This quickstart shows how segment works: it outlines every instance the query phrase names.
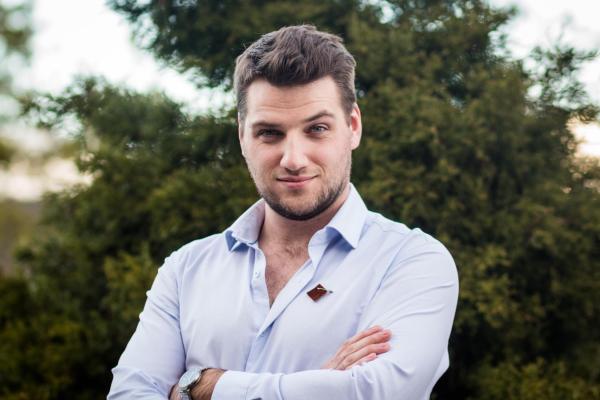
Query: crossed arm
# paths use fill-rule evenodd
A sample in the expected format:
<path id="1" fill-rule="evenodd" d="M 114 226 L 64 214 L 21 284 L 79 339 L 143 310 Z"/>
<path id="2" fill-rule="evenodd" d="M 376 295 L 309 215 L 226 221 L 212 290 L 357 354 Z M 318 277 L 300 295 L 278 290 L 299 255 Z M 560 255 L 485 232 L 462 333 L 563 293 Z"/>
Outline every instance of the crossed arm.
<path id="1" fill-rule="evenodd" d="M 359 327 L 381 325 L 392 332 L 389 350 L 370 360 L 373 348 L 358 344 L 356 348 L 365 348 L 366 354 L 348 350 L 338 352 L 338 359 L 322 369 L 302 371 L 287 374 L 213 370 L 202 376 L 205 392 L 195 399 L 210 398 L 217 400 L 241 400 L 261 398 L 267 400 L 291 400 L 311 398 L 321 400 L 340 398 L 357 400 L 372 399 L 398 399 L 422 400 L 428 395 L 436 381 L 448 366 L 447 343 L 454 315 L 458 293 L 458 281 L 454 264 L 450 255 L 440 246 L 422 246 L 390 268 L 376 294 L 363 313 Z M 114 379 L 108 399 L 144 398 L 165 400 L 185 367 L 185 362 L 179 329 L 177 300 L 172 293 L 177 293 L 176 274 L 174 266 L 165 265 L 157 278 L 149 296 L 137 330 L 113 373 Z M 360 360 L 369 362 L 356 365 Z"/>
<path id="2" fill-rule="evenodd" d="M 389 341 L 391 337 L 391 331 L 385 330 L 379 326 L 375 326 L 359 333 L 343 343 L 334 356 L 325 363 L 322 367 L 324 369 L 347 370 L 355 365 L 359 365 L 374 360 L 378 354 L 384 353 L 390 349 Z M 192 396 L 193 400 L 210 400 L 212 396 L 214 389 L 219 379 L 226 371 L 222 369 L 214 368 L 209 368 L 203 372 L 200 382 L 192 389 Z M 180 396 L 177 390 L 177 384 L 171 388 L 169 400 L 180 400 Z"/>

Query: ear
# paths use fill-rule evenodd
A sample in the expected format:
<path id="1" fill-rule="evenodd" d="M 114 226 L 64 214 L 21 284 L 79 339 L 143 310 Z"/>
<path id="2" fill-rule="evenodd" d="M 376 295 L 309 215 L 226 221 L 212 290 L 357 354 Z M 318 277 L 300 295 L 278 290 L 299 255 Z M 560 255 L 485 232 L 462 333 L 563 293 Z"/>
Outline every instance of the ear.
<path id="1" fill-rule="evenodd" d="M 362 134 L 362 128 L 361 113 L 358 106 L 355 102 L 352 109 L 350 116 L 350 122 L 351 136 L 352 134 L 351 141 L 351 149 L 354 150 L 359 146 Z"/>

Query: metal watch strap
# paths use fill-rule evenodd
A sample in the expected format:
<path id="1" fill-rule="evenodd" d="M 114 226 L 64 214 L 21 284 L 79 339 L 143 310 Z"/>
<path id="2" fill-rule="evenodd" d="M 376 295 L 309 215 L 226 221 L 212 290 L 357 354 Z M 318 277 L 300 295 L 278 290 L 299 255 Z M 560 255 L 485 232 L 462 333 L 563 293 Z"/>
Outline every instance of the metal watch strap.
<path id="1" fill-rule="evenodd" d="M 198 372 L 198 376 L 194 381 L 189 383 L 184 387 L 182 389 L 180 386 L 178 391 L 182 400 L 192 400 L 191 393 L 192 389 L 200 382 L 202 375 L 202 373 L 206 370 L 210 368 L 208 367 L 203 367 L 199 369 L 193 369 Z M 182 375 L 182 379 L 184 375 L 185 375 L 192 370 L 186 372 L 186 374 Z"/>

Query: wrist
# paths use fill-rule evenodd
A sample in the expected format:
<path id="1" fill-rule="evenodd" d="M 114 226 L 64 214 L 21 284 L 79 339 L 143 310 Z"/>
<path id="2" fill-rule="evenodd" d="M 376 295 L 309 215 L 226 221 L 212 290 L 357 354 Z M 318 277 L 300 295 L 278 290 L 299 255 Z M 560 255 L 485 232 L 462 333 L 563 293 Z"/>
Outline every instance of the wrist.
<path id="1" fill-rule="evenodd" d="M 203 371 L 201 375 L 199 383 L 193 387 L 190 394 L 192 400 L 210 400 L 215 387 L 217 383 L 220 378 L 226 371 L 222 369 L 214 368 L 208 368 Z"/>

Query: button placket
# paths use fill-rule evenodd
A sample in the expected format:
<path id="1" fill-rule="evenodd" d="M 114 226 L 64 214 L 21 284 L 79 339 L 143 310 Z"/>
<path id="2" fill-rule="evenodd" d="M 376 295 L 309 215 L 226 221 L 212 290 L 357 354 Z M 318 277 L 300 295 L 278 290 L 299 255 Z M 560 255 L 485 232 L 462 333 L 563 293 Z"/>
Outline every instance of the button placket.
<path id="1" fill-rule="evenodd" d="M 252 370 L 258 361 L 266 340 L 267 334 L 259 335 L 259 330 L 270 311 L 268 295 L 265 281 L 260 279 L 266 267 L 266 260 L 261 250 L 254 246 L 254 261 L 252 267 L 251 281 L 250 283 L 253 289 L 253 295 L 256 306 L 254 308 L 254 322 L 257 330 L 256 335 L 252 341 L 245 368 L 248 371 Z"/>
<path id="2" fill-rule="evenodd" d="M 255 293 L 258 297 L 254 300 L 262 304 L 266 302 L 268 310 L 268 297 L 265 281 L 260 279 L 263 274 L 266 267 L 266 260 L 261 250 L 257 248 L 254 248 L 255 253 L 251 283 Z"/>

